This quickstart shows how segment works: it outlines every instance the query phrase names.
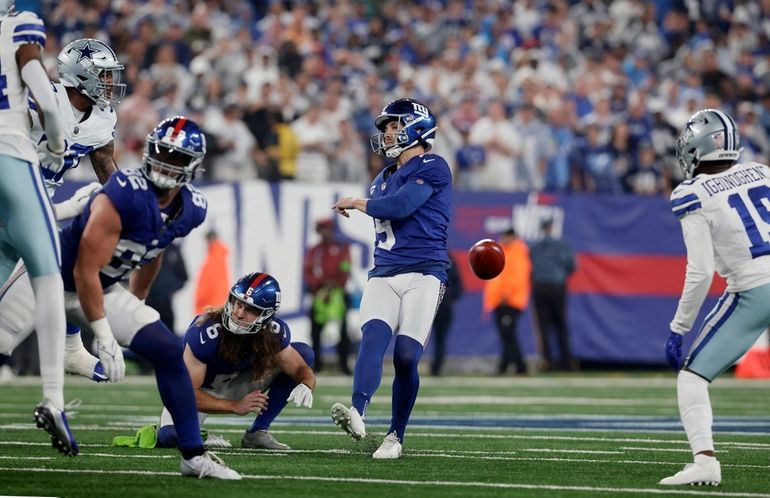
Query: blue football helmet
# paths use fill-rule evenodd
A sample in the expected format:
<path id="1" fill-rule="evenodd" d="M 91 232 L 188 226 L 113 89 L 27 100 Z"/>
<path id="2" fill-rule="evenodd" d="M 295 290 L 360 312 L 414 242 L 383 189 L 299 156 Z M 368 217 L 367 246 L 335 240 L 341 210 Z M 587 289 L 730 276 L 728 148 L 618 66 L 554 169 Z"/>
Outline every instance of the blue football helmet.
<path id="1" fill-rule="evenodd" d="M 206 140 L 204 134 L 195 122 L 182 116 L 174 116 L 163 121 L 146 137 L 143 158 L 143 170 L 146 177 L 158 188 L 167 190 L 182 186 L 192 181 L 199 172 L 203 171 L 200 167 L 206 152 Z"/>
<path id="2" fill-rule="evenodd" d="M 375 125 L 380 132 L 372 136 L 370 140 L 372 148 L 375 153 L 392 158 L 396 158 L 404 151 L 417 145 L 423 145 L 426 151 L 430 150 L 435 140 L 437 127 L 436 118 L 426 105 L 414 99 L 408 98 L 403 98 L 394 101 L 385 106 L 375 121 Z M 386 143 L 386 125 L 393 120 L 399 121 L 399 130 L 392 143 Z"/>
<path id="3" fill-rule="evenodd" d="M 280 307 L 281 297 L 280 286 L 276 279 L 266 273 L 256 272 L 242 276 L 231 288 L 228 299 L 222 317 L 222 323 L 225 328 L 232 333 L 240 335 L 257 333 L 267 327 L 271 322 L 274 315 Z M 258 315 L 252 322 L 242 322 L 232 315 L 236 301 L 241 302 Z"/>

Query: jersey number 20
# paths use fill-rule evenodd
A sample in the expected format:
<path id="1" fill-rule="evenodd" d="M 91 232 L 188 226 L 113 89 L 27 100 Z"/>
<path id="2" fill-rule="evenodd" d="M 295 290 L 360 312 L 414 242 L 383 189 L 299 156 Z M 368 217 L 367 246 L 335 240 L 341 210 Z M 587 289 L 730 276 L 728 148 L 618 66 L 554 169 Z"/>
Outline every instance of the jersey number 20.
<path id="1" fill-rule="evenodd" d="M 729 206 L 736 210 L 745 228 L 751 244 L 749 249 L 753 259 L 770 253 L 770 244 L 757 227 L 756 221 L 739 193 L 734 193 L 728 197 L 728 202 Z M 767 206 L 770 201 L 770 187 L 763 185 L 751 188 L 747 192 L 750 200 L 756 211 L 765 223 L 770 224 L 770 211 Z"/>

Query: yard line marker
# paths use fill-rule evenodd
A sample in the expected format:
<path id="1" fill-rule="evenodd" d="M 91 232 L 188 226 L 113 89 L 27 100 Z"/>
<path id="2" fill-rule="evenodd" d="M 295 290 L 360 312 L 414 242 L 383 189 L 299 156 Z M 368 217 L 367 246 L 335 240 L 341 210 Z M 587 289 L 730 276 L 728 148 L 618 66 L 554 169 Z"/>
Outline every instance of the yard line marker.
<path id="1" fill-rule="evenodd" d="M 625 493 L 667 495 L 703 496 L 703 490 L 647 488 L 633 488 L 551 485 L 516 483 L 461 481 L 426 481 L 383 479 L 337 477 L 321 476 L 289 476 L 283 475 L 242 475 L 243 479 L 264 480 L 287 480 L 329 482 L 397 485 L 414 486 L 437 486 L 506 489 L 517 489 L 606 493 L 620 494 Z M 33 468 L 0 468 L 0 472 L 6 471 L 15 472 L 68 473 L 114 474 L 156 476 L 168 476 L 179 477 L 179 472 L 167 472 L 132 470 L 74 469 L 65 469 Z M 741 492 L 724 492 L 714 491 L 708 495 L 730 498 L 770 498 L 770 494 Z"/>

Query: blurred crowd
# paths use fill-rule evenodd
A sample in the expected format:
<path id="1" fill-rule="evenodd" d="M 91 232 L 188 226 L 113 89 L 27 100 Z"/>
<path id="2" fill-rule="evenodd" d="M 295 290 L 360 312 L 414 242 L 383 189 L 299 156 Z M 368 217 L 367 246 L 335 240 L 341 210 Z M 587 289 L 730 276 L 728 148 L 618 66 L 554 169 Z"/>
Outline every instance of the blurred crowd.
<path id="1" fill-rule="evenodd" d="M 245 179 L 368 182 L 384 164 L 368 147 L 375 117 L 388 100 L 408 95 L 425 101 L 438 117 L 440 133 L 434 150 L 448 159 L 459 189 L 478 190 L 665 194 L 682 179 L 675 157 L 675 141 L 681 127 L 697 108 L 717 107 L 734 115 L 743 140 L 742 160 L 767 159 L 770 146 L 770 0 L 514 0 L 306 0 L 302 1 L 178 0 L 43 0 L 41 10 L 49 31 L 45 55 L 46 66 L 55 74 L 55 56 L 64 44 L 79 37 L 95 37 L 110 44 L 126 68 L 127 97 L 119 107 L 116 146 L 120 167 L 139 164 L 144 136 L 162 118 L 181 113 L 199 121 L 210 137 L 205 175 L 214 180 Z"/>

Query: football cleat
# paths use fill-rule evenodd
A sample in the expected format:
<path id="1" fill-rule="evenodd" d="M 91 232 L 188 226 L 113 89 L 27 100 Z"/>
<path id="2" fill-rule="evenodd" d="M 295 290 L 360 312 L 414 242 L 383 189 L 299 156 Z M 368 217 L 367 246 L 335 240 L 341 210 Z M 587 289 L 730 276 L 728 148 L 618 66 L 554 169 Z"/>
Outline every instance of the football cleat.
<path id="1" fill-rule="evenodd" d="M 78 375 L 85 377 L 96 382 L 105 382 L 109 380 L 103 369 L 103 367 L 99 359 L 89 353 L 81 344 L 79 349 L 75 349 L 65 348 L 65 360 L 64 365 L 66 373 Z"/>
<path id="2" fill-rule="evenodd" d="M 348 408 L 344 405 L 340 403 L 335 403 L 331 409 L 332 419 L 334 423 L 356 440 L 362 440 L 366 435 L 365 424 L 361 416 L 355 407 Z"/>
<path id="3" fill-rule="evenodd" d="M 283 450 L 291 449 L 289 445 L 279 442 L 266 430 L 258 430 L 253 432 L 246 432 L 242 438 L 241 445 L 244 448 L 260 449 Z"/>
<path id="4" fill-rule="evenodd" d="M 241 480 L 242 478 L 239 473 L 227 467 L 221 459 L 212 452 L 206 451 L 203 455 L 199 455 L 189 459 L 181 459 L 181 474 L 186 477 L 209 478 L 229 480 Z"/>
<path id="5" fill-rule="evenodd" d="M 683 470 L 672 476 L 663 479 L 658 483 L 661 485 L 683 485 L 687 484 L 694 485 L 709 485 L 718 486 L 721 481 L 721 470 L 719 462 L 715 459 L 705 464 L 697 463 L 690 463 L 685 466 Z"/>
<path id="6" fill-rule="evenodd" d="M 372 456 L 375 459 L 398 459 L 402 453 L 402 445 L 395 432 L 392 432 L 386 436 L 381 446 L 376 450 Z"/>
<path id="7" fill-rule="evenodd" d="M 51 437 L 52 447 L 67 456 L 76 456 L 79 452 L 79 447 L 69 427 L 64 411 L 57 409 L 49 399 L 44 399 L 36 407 L 34 411 L 34 419 L 38 428 L 44 429 Z"/>
<path id="8" fill-rule="evenodd" d="M 232 448 L 232 444 L 226 439 L 220 435 L 208 434 L 204 441 L 204 449 L 221 449 Z"/>

